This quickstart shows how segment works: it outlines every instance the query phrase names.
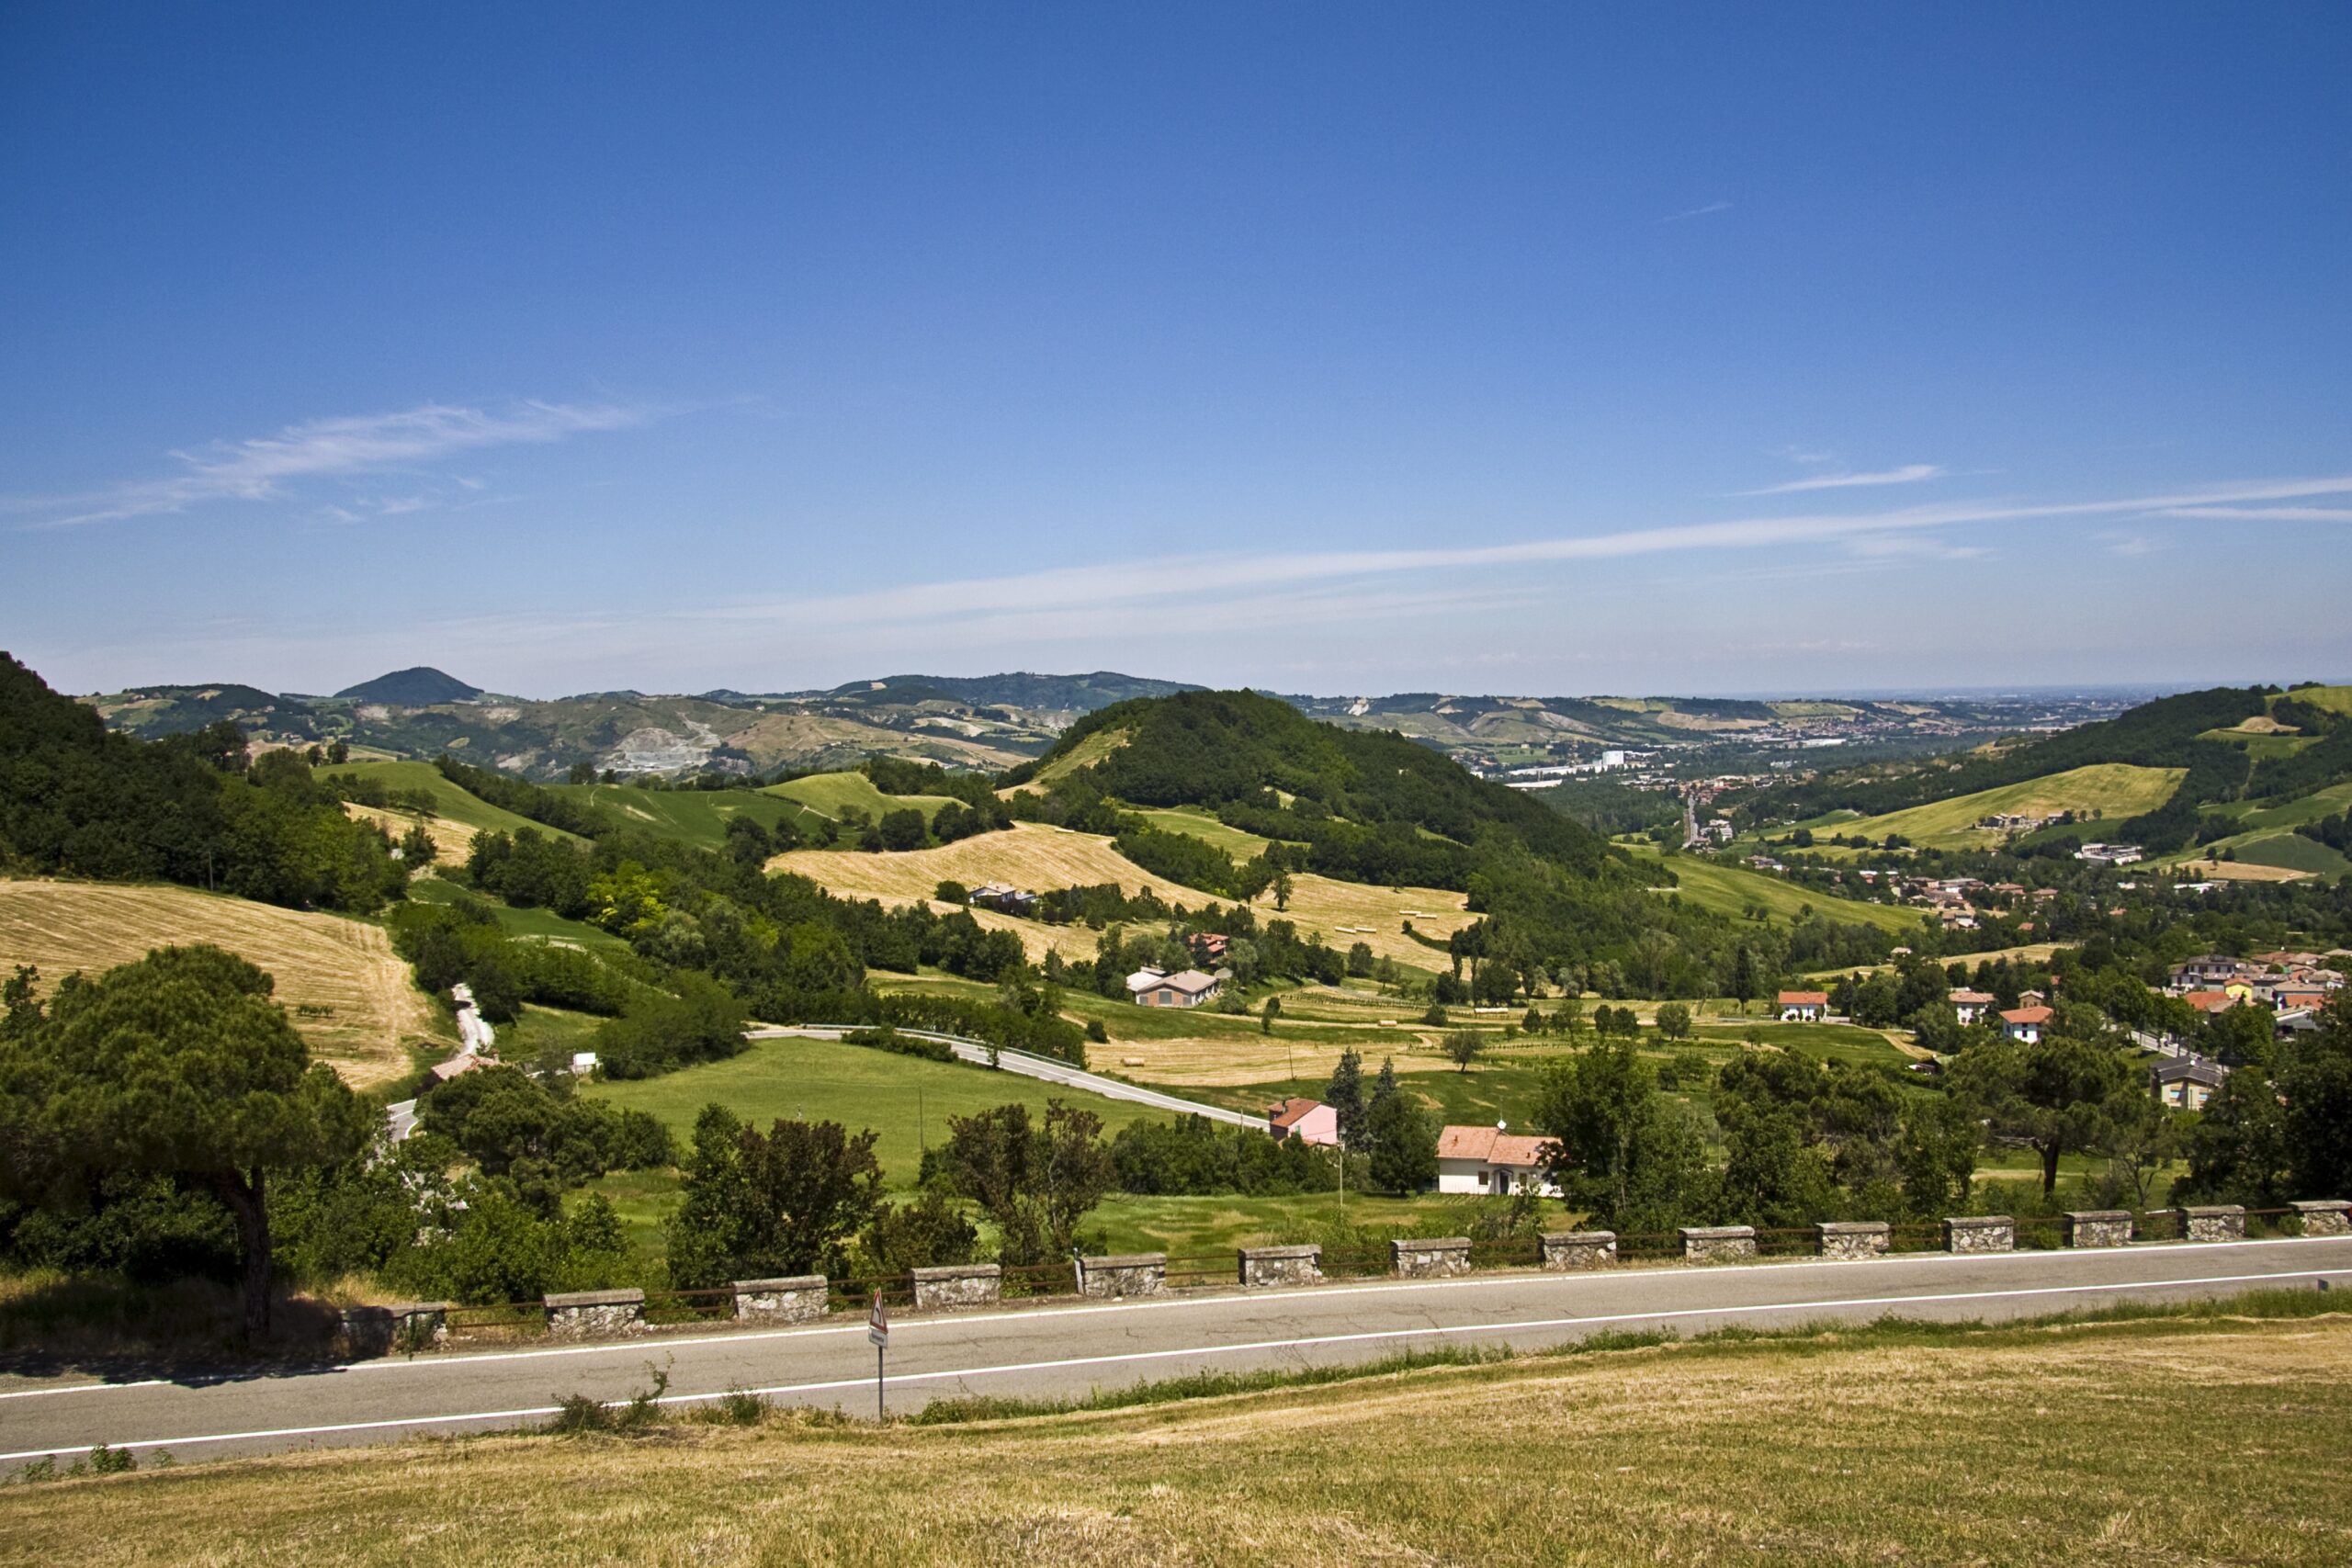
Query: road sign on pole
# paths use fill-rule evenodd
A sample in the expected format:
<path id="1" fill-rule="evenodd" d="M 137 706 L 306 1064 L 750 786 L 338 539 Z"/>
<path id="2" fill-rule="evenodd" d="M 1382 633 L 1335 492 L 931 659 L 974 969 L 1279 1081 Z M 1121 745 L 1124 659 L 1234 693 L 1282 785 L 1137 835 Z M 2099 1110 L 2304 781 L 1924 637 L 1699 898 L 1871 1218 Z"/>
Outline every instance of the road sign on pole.
<path id="1" fill-rule="evenodd" d="M 880 1292 L 877 1287 L 872 1293 L 869 1312 L 868 1338 L 876 1349 L 876 1385 L 877 1422 L 886 1418 L 885 1379 L 885 1362 L 889 1332 L 888 1316 Z"/>

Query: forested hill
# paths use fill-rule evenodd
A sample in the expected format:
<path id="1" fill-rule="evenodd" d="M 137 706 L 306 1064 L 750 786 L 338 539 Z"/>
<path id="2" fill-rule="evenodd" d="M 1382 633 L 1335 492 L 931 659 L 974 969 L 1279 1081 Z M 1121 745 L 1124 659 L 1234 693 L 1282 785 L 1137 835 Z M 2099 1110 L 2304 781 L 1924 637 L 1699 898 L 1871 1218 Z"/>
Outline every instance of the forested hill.
<path id="1" fill-rule="evenodd" d="M 1346 730 L 1308 718 L 1281 699 L 1243 692 L 1190 692 L 1114 705 L 1075 723 L 1038 766 L 1045 777 L 1081 758 L 1084 773 L 1106 794 L 1139 806 L 1209 807 L 1228 824 L 1272 838 L 1314 846 L 1317 869 L 1362 880 L 1461 886 L 1475 847 L 1499 831 L 1563 869 L 1591 877 L 1613 863 L 1603 841 L 1593 832 L 1505 786 L 1478 779 L 1437 750 L 1390 732 Z M 1440 881 L 1428 867 L 1437 860 L 1459 863 L 1452 880 Z"/>
<path id="2" fill-rule="evenodd" d="M 280 749 L 249 761 L 244 735 L 228 721 L 152 743 L 108 731 L 92 709 L 50 689 L 36 672 L 0 653 L 0 870 L 116 880 L 166 880 L 274 903 L 367 912 L 401 895 L 408 879 L 381 829 L 349 818 L 297 753 Z"/>
<path id="3" fill-rule="evenodd" d="M 2008 748 L 1905 766 L 1852 770 L 1769 791 L 1755 801 L 1760 814 L 1799 819 L 1842 808 L 1873 816 L 2098 763 L 2122 763 L 2151 767 L 2196 767 L 2203 752 L 2218 750 L 2207 762 L 2233 763 L 2243 774 L 2245 759 L 2224 743 L 2199 739 L 2207 731 L 2228 728 L 2264 710 L 2276 687 L 2214 688 L 2160 698 L 2120 716 Z"/>
<path id="4" fill-rule="evenodd" d="M 1855 769 L 1765 791 L 1731 804 L 1757 821 L 1802 821 L 1844 808 L 1870 817 L 2108 762 L 2187 770 L 2177 788 L 2164 805 L 2109 829 L 2112 836 L 2160 853 L 2228 835 L 2238 824 L 2212 809 L 2248 803 L 2274 806 L 2352 779 L 2352 718 L 2346 687 L 2214 688 L 2157 699 L 2107 720 L 2020 744 L 1901 767 Z"/>

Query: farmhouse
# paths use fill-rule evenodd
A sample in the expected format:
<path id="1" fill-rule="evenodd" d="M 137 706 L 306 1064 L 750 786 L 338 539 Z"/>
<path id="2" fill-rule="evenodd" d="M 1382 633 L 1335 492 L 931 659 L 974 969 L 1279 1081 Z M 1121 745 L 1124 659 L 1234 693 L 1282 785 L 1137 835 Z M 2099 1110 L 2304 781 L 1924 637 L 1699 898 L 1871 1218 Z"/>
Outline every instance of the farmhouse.
<path id="1" fill-rule="evenodd" d="M 2037 1005 L 2005 1010 L 2000 1013 L 2004 1033 L 2010 1040 L 2030 1044 L 2038 1043 L 2053 1015 L 2052 1008 Z"/>
<path id="2" fill-rule="evenodd" d="M 2245 966 L 2239 960 L 2221 954 L 2206 954 L 2188 959 L 2175 966 L 2170 973 L 2171 985 L 2177 990 L 2188 990 L 2228 981 L 2238 977 Z"/>
<path id="3" fill-rule="evenodd" d="M 1948 1000 L 1954 1009 L 1959 1022 L 1964 1025 L 1974 1024 L 1998 999 L 1991 993 L 1973 990 L 1954 988 L 1948 993 Z"/>
<path id="4" fill-rule="evenodd" d="M 1784 990 L 1778 994 L 1776 1008 L 1781 1021 L 1812 1022 L 1820 1021 L 1827 1012 L 1828 998 L 1826 992 Z"/>
<path id="5" fill-rule="evenodd" d="M 1491 1126 L 1443 1126 L 1438 1141 L 1438 1192 L 1507 1194 L 1521 1184 L 1538 1184 L 1542 1195 L 1558 1197 L 1558 1188 L 1545 1178 L 1540 1153 L 1546 1140 L 1532 1135 L 1508 1134 L 1506 1122 Z"/>
<path id="6" fill-rule="evenodd" d="M 1223 962 L 1229 946 L 1229 938 L 1223 933 L 1197 932 L 1190 936 L 1189 942 L 1196 962 L 1205 965 L 1212 965 Z"/>
<path id="7" fill-rule="evenodd" d="M 985 883 L 970 890 L 969 901 L 972 906 L 995 909 L 1007 914 L 1024 917 L 1034 914 L 1038 897 L 1035 893 L 998 883 Z"/>
<path id="8" fill-rule="evenodd" d="M 2075 859 L 2086 862 L 2117 865 L 2133 863 L 2143 859 L 2143 852 L 2139 845 L 2110 843 L 2086 843 L 2076 852 Z"/>
<path id="9" fill-rule="evenodd" d="M 1196 970 L 1184 970 L 1172 975 L 1152 968 L 1145 968 L 1127 976 L 1126 985 L 1132 1001 L 1142 1006 L 1191 1008 L 1215 998 L 1224 988 L 1220 979 Z"/>
<path id="10" fill-rule="evenodd" d="M 1339 1141 L 1336 1109 L 1319 1101 L 1303 1098 L 1288 1098 L 1269 1109 L 1269 1133 L 1278 1141 L 1294 1137 L 1306 1144 L 1317 1146 L 1336 1146 Z"/>

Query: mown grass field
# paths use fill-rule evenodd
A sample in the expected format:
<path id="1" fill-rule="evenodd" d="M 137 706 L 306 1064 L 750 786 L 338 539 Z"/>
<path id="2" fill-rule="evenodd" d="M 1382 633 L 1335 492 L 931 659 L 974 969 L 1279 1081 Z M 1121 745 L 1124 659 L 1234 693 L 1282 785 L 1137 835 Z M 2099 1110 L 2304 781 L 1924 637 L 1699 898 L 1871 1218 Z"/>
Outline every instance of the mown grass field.
<path id="1" fill-rule="evenodd" d="M 2352 1319 L 2339 1314 L 2279 1320 L 2214 1314 L 2110 1323 L 1989 1329 L 1896 1325 L 1782 1338 L 1720 1338 L 1374 1371 L 1342 1381 L 1094 1411 L 916 1427 L 779 1415 L 741 1428 L 673 1416 L 650 1438 L 481 1437 L 322 1451 L 14 1488 L 0 1495 L 0 1529 L 17 1561 L 151 1565 L 277 1560 L 321 1563 L 630 1562 L 686 1564 L 1051 1562 L 1118 1565 L 1272 1560 L 1302 1567 L 1477 1562 L 1507 1568 L 1614 1568 L 1623 1563 L 2231 1564 L 2278 1568 L 2352 1560 L 2341 1463 L 2352 1442 Z"/>
<path id="2" fill-rule="evenodd" d="M 448 904 L 466 897 L 486 908 L 510 936 L 573 944 L 592 950 L 626 950 L 628 945 L 621 938 L 586 922 L 566 919 L 542 908 L 517 908 L 491 897 L 480 896 L 439 877 L 419 877 L 410 884 L 409 897 L 418 903 Z"/>
<path id="3" fill-rule="evenodd" d="M 739 789 L 718 791 L 649 790 L 628 784 L 548 785 L 553 792 L 592 804 L 611 819 L 639 826 L 701 849 L 715 850 L 724 847 L 727 824 L 740 815 L 767 827 L 801 815 L 794 804 L 760 791 Z"/>
<path id="4" fill-rule="evenodd" d="M 1224 824 L 1207 812 L 1191 808 L 1128 808 L 1154 827 L 1163 831 L 1179 832 L 1198 838 L 1238 860 L 1251 859 L 1263 852 L 1273 840 Z"/>
<path id="5" fill-rule="evenodd" d="M 922 811 L 927 823 L 950 798 L 945 796 L 918 795 L 899 796 L 883 795 L 863 773 L 851 771 L 813 774 L 767 787 L 759 794 L 788 802 L 808 813 L 839 822 L 846 807 L 864 811 L 869 819 L 877 820 L 889 811 L 910 808 Z"/>
<path id="6" fill-rule="evenodd" d="M 435 798 L 434 818 L 470 831 L 488 830 L 512 832 L 526 828 L 568 839 L 572 837 L 488 803 L 447 780 L 430 763 L 419 761 L 371 761 L 321 768 L 322 775 L 347 773 L 381 782 L 389 790 L 426 791 Z"/>
<path id="7" fill-rule="evenodd" d="M 1009 829 L 976 835 L 945 846 L 911 852 L 874 853 L 847 850 L 797 850 L 773 859 L 768 869 L 807 875 L 839 895 L 905 901 L 929 899 L 944 879 L 972 886 L 994 880 L 1035 891 L 1114 883 L 1131 894 L 1150 887 L 1162 900 L 1197 909 L 1227 899 L 1156 876 L 1117 852 L 1109 838 L 1020 822 Z M 1287 910 L 1276 910 L 1271 893 L 1253 904 L 1260 922 L 1280 917 L 1341 951 L 1361 941 L 1376 954 L 1427 973 L 1443 959 L 1402 932 L 1404 921 L 1439 940 L 1473 922 L 1460 894 L 1419 886 L 1395 889 L 1342 882 L 1316 874 L 1296 875 Z M 1031 921 L 1011 921 L 1039 957 L 1046 947 L 1059 946 L 1067 957 L 1091 956 L 1094 933 Z"/>
<path id="8" fill-rule="evenodd" d="M 140 958 L 153 948 L 209 942 L 245 957 L 275 977 L 275 994 L 318 1058 L 332 1063 L 345 1080 L 361 1089 L 397 1079 L 410 1072 L 409 1041 L 444 1037 L 441 1017 L 410 982 L 408 967 L 393 953 L 381 926 L 334 915 L 298 911 L 172 886 L 0 880 L 0 972 L 26 964 L 39 967 L 44 992 L 77 968 L 90 976 Z"/>
<path id="9" fill-rule="evenodd" d="M 1895 833 L 1917 844 L 1947 849 L 1995 847 L 2003 835 L 1975 829 L 1976 821 L 1990 815 L 2053 815 L 2063 811 L 2102 813 L 2099 821 L 2115 823 L 2162 806 L 2175 791 L 2187 770 L 2145 768 L 2119 763 L 2099 763 L 1873 817 L 1848 818 L 1832 825 L 1842 837 L 1859 834 L 1876 841 Z M 2085 838 L 2098 837 L 2097 821 L 2082 825 Z"/>
<path id="10" fill-rule="evenodd" d="M 1684 853 L 1666 858 L 1653 845 L 1627 846 L 1645 864 L 1668 866 L 1679 881 L 1670 891 L 1699 908 L 1738 919 L 1752 908 L 1761 908 L 1779 923 L 1793 924 L 1808 906 L 1829 920 L 1863 925 L 1902 935 L 1917 934 L 1922 924 L 1922 911 L 1899 906 L 1873 904 L 1820 893 L 1724 860 Z"/>
<path id="11" fill-rule="evenodd" d="M 580 1091 L 654 1114 L 685 1141 L 702 1107 L 714 1101 L 763 1126 L 780 1118 L 837 1121 L 853 1132 L 872 1129 L 879 1134 L 876 1151 L 891 1186 L 910 1186 L 917 1176 L 922 1147 L 945 1139 L 947 1116 L 970 1114 L 1017 1100 L 1040 1114 L 1055 1097 L 1092 1111 L 1111 1132 L 1133 1120 L 1169 1113 L 971 1065 L 945 1064 L 830 1041 L 783 1039 L 753 1042 L 743 1055 L 645 1080 L 591 1083 Z"/>

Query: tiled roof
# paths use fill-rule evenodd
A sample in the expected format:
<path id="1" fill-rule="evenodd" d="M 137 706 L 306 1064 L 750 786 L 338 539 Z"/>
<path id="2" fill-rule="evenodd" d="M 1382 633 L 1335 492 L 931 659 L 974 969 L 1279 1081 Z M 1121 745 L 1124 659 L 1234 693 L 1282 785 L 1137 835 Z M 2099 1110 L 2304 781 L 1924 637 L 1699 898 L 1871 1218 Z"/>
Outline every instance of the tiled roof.
<path id="1" fill-rule="evenodd" d="M 1495 1127 L 1479 1125 L 1447 1125 L 1440 1131 L 1437 1154 L 1441 1159 L 1474 1160 L 1517 1168 L 1532 1168 L 1541 1164 L 1540 1151 L 1547 1140 L 1537 1136 L 1514 1134 Z"/>

